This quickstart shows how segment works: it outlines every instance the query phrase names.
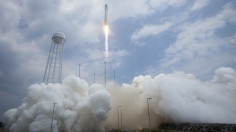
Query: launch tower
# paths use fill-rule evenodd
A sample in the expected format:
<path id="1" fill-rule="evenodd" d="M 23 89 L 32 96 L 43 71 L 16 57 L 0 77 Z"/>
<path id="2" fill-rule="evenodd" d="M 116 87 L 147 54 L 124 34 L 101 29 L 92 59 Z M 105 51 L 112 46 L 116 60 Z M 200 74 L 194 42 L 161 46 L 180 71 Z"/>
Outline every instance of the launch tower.
<path id="1" fill-rule="evenodd" d="M 46 67 L 43 79 L 43 82 L 47 84 L 50 83 L 61 83 L 62 79 L 62 67 L 63 51 L 65 39 L 65 35 L 63 33 L 59 32 L 53 34 L 52 41 L 49 53 Z"/>

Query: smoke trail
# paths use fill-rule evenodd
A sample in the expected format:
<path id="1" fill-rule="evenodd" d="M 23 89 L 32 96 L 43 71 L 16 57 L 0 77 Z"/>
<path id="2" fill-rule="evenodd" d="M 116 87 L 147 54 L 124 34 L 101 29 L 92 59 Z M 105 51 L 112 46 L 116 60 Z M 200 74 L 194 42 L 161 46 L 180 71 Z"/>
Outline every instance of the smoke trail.
<path id="1" fill-rule="evenodd" d="M 235 103 L 236 97 L 236 74 L 235 70 L 231 68 L 221 67 L 215 71 L 215 74 L 211 80 L 203 82 L 199 80 L 192 75 L 181 72 L 176 72 L 169 74 L 160 74 L 154 77 L 148 76 L 136 76 L 131 84 L 124 84 L 121 86 L 114 86 L 113 82 L 107 84 L 106 88 L 100 84 L 92 84 L 91 86 L 86 82 L 74 76 L 66 77 L 63 81 L 62 85 L 58 84 L 36 84 L 29 87 L 29 93 L 24 99 L 22 105 L 17 108 L 9 110 L 3 114 L 6 119 L 7 127 L 12 131 L 49 131 L 50 127 L 53 102 L 57 103 L 55 107 L 55 117 L 53 123 L 53 131 L 87 131 L 85 132 L 111 130 L 117 128 L 117 106 L 120 106 L 123 111 L 123 128 L 128 129 L 139 129 L 148 127 L 147 105 L 146 101 L 148 97 L 152 98 L 149 103 L 150 107 L 151 123 L 152 128 L 163 122 L 177 122 L 212 123 L 235 123 L 236 119 L 236 107 Z"/>
<path id="2" fill-rule="evenodd" d="M 105 42 L 105 62 L 107 60 L 109 55 L 109 53 L 108 49 L 109 51 L 108 42 L 109 28 L 110 27 L 106 24 L 105 26 L 104 24 L 104 28 Z"/>

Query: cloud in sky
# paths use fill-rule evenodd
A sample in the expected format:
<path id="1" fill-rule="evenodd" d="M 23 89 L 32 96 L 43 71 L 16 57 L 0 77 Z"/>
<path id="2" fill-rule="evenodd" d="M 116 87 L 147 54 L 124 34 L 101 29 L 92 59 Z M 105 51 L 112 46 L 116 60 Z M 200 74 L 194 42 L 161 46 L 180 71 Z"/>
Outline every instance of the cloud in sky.
<path id="1" fill-rule="evenodd" d="M 138 41 L 140 39 L 144 38 L 148 36 L 155 36 L 161 33 L 162 32 L 163 32 L 171 27 L 172 24 L 168 22 L 166 22 L 166 23 L 158 25 L 151 25 L 153 24 L 144 25 L 141 29 L 137 31 L 131 36 L 131 40 L 134 41 Z"/>
<path id="2" fill-rule="evenodd" d="M 167 67 L 172 65 L 179 64 L 180 62 L 184 64 L 188 64 L 195 61 L 188 61 L 189 60 L 201 58 L 206 60 L 205 61 L 214 56 L 218 57 L 219 58 L 215 60 L 213 59 L 212 61 L 213 65 L 217 65 L 220 62 L 222 62 L 221 66 L 222 65 L 226 63 L 230 63 L 232 60 L 232 53 L 229 53 L 228 50 L 222 50 L 222 48 L 230 48 L 226 45 L 230 42 L 229 38 L 225 37 L 219 37 L 217 34 L 220 30 L 228 24 L 232 24 L 235 25 L 234 18 L 236 11 L 232 6 L 231 4 L 226 4 L 220 12 L 213 16 L 195 21 L 193 22 L 188 22 L 181 25 L 179 27 L 180 32 L 178 33 L 177 38 L 174 44 L 170 45 L 165 51 L 165 57 L 162 65 L 163 67 Z M 199 67 L 196 63 L 196 67 L 202 68 L 203 67 Z M 187 61 L 186 63 L 183 62 Z M 195 67 L 190 67 L 193 68 Z"/>
<path id="3" fill-rule="evenodd" d="M 191 9 L 191 10 L 196 11 L 194 10 L 199 10 L 208 5 L 209 1 L 210 0 L 195 0 Z"/>
<path id="4" fill-rule="evenodd" d="M 160 0 L 158 1 L 154 0 L 150 0 L 149 2 L 149 6 L 158 11 L 163 11 L 168 9 L 169 8 L 177 8 L 182 6 L 188 1 L 184 0 Z"/>
<path id="5" fill-rule="evenodd" d="M 213 74 L 215 69 L 222 66 L 228 66 L 235 68 L 236 61 L 235 44 L 236 17 L 235 16 L 236 12 L 235 1 L 209 0 L 205 1 L 201 0 L 190 1 L 184 0 L 147 0 L 134 2 L 127 0 L 118 1 L 98 0 L 85 0 L 77 1 L 57 0 L 50 1 L 32 0 L 24 0 L 6 1 L 0 0 L 2 4 L 0 6 L 0 80 L 0 93 L 7 96 L 1 96 L 0 100 L 7 100 L 13 97 L 17 100 L 22 99 L 26 93 L 26 89 L 30 84 L 42 81 L 43 74 L 46 64 L 52 34 L 59 31 L 65 33 L 66 37 L 63 71 L 63 76 L 71 74 L 78 74 L 78 65 L 81 64 L 81 73 L 82 77 L 89 82 L 92 82 L 91 76 L 96 73 L 96 82 L 103 82 L 104 54 L 104 37 L 102 28 L 104 16 L 104 3 L 109 4 L 108 19 L 112 33 L 109 38 L 109 46 L 110 54 L 108 66 L 108 79 L 112 80 L 113 69 L 116 68 L 117 74 L 117 80 L 119 83 L 128 82 L 136 75 L 150 73 L 155 76 L 158 73 L 179 70 L 193 74 L 202 79 L 208 79 Z M 8 105 L 7 108 L 1 109 L 1 113 L 10 107 L 15 107 L 16 101 Z"/>

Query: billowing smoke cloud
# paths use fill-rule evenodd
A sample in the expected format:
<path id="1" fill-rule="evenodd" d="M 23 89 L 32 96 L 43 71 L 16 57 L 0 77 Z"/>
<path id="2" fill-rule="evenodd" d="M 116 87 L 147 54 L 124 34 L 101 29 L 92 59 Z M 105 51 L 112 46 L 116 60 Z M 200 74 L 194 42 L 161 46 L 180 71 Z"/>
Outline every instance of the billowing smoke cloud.
<path id="1" fill-rule="evenodd" d="M 102 122 L 106 120 L 108 111 L 110 110 L 110 94 L 104 89 L 102 85 L 95 84 L 90 87 L 85 81 L 73 76 L 69 76 L 64 79 L 61 86 L 60 84 L 50 84 L 46 85 L 42 83 L 43 84 L 36 84 L 29 87 L 29 91 L 28 96 L 24 98 L 23 104 L 16 109 L 12 109 L 8 111 L 4 114 L 7 120 L 7 127 L 12 131 L 31 131 L 35 132 L 40 131 L 50 131 L 52 118 L 53 108 L 53 103 L 56 103 L 55 107 L 55 111 L 53 123 L 53 131 L 95 131 L 104 131 L 104 128 L 102 126 Z"/>
<path id="2" fill-rule="evenodd" d="M 24 131 L 28 130 L 31 131 L 45 131 L 50 129 L 53 102 L 57 103 L 55 107 L 55 116 L 53 126 L 54 131 L 64 130 L 69 131 L 101 131 L 115 129 L 119 126 L 117 124 L 118 119 L 117 106 L 121 106 L 118 111 L 122 110 L 122 126 L 126 129 L 140 129 L 148 126 L 147 103 L 147 98 L 153 98 L 149 100 L 151 120 L 151 126 L 156 127 L 163 122 L 183 122 L 206 123 L 236 123 L 236 107 L 235 103 L 236 97 L 236 73 L 234 69 L 222 67 L 216 70 L 212 79 L 208 81 L 202 81 L 195 78 L 192 74 L 188 74 L 181 72 L 174 72 L 171 74 L 160 74 L 154 77 L 148 76 L 139 76 L 134 78 L 132 84 L 124 84 L 121 86 L 107 83 L 106 88 L 99 84 L 94 84 L 90 86 L 84 81 L 74 76 L 70 76 L 64 79 L 62 85 L 58 84 L 38 84 L 30 86 L 28 95 L 24 100 L 23 104 L 16 109 L 9 110 L 5 114 L 7 125 L 13 132 L 17 130 Z"/>
<path id="3" fill-rule="evenodd" d="M 112 108 L 106 123 L 107 127 L 116 128 L 118 127 L 117 106 L 122 106 L 123 122 L 123 128 L 136 129 L 146 127 L 148 127 L 147 98 L 153 98 L 149 100 L 151 116 L 151 126 L 156 127 L 163 122 L 181 122 L 204 123 L 236 123 L 236 107 L 235 103 L 236 97 L 236 73 L 234 69 L 230 68 L 223 68 L 223 67 L 216 70 L 213 79 L 204 82 L 197 79 L 191 74 L 187 74 L 182 72 L 175 72 L 171 74 L 161 74 L 155 77 L 147 76 L 139 76 L 134 78 L 132 84 L 124 84 L 123 86 L 108 90 L 112 95 Z"/>

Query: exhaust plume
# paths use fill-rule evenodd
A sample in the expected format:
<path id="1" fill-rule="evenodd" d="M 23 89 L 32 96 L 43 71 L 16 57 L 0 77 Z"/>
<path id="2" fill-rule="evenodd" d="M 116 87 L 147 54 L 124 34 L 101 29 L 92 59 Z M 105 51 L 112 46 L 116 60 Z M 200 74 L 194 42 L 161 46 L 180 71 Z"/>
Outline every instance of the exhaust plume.
<path id="1" fill-rule="evenodd" d="M 110 110 L 110 94 L 104 89 L 102 85 L 96 84 L 89 86 L 85 81 L 78 78 L 74 76 L 68 76 L 63 80 L 62 84 L 49 84 L 47 85 L 43 83 L 31 85 L 28 89 L 29 91 L 27 97 L 24 98 L 22 105 L 15 109 L 11 109 L 4 114 L 6 118 L 7 127 L 12 131 L 35 131 L 33 132 L 42 131 L 50 131 L 50 126 L 52 114 L 53 102 L 57 103 L 55 106 L 55 111 L 53 123 L 53 131 L 65 131 L 69 132 L 76 131 L 105 131 L 101 123 L 106 120 L 108 111 Z"/>
<path id="2" fill-rule="evenodd" d="M 100 84 L 96 84 L 88 85 L 88 83 L 75 76 L 69 76 L 65 78 L 61 84 L 51 84 L 45 85 L 44 83 L 31 85 L 28 89 L 28 94 L 24 99 L 22 104 L 17 108 L 9 110 L 4 114 L 5 120 L 10 131 L 50 131 L 50 126 L 52 113 L 53 103 L 57 103 L 55 107 L 55 112 L 53 124 L 53 131 L 101 131 L 117 129 L 117 106 L 121 106 L 122 112 L 122 125 L 124 129 L 136 129 L 148 128 L 148 123 L 147 106 L 146 102 L 147 98 L 153 98 L 149 100 L 151 123 L 151 127 L 158 127 L 159 123 L 168 122 L 211 123 L 235 123 L 236 119 L 236 107 L 235 103 L 236 97 L 236 74 L 235 70 L 231 68 L 221 67 L 215 71 L 215 74 L 211 80 L 202 82 L 196 78 L 191 74 L 187 74 L 183 72 L 174 72 L 170 74 L 160 74 L 154 77 L 148 76 L 138 76 L 134 78 L 131 84 L 124 84 L 121 86 L 114 86 L 114 82 L 107 83 L 106 88 Z"/>
<path id="3" fill-rule="evenodd" d="M 109 55 L 109 52 L 108 49 L 109 51 L 108 42 L 109 28 L 109 26 L 108 25 L 104 25 L 104 29 L 105 41 L 105 61 L 107 59 Z"/>

